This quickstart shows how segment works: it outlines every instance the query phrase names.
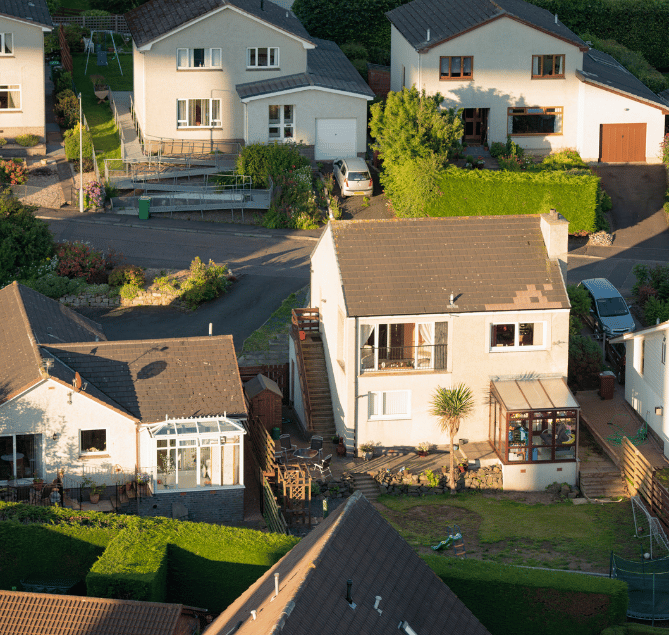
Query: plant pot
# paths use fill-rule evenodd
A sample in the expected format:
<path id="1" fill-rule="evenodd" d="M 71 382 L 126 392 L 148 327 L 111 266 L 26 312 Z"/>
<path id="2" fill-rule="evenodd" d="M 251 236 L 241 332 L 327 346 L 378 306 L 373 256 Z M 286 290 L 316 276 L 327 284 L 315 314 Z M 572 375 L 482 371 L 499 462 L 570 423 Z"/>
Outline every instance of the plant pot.
<path id="1" fill-rule="evenodd" d="M 459 464 L 458 469 L 460 473 L 465 473 L 467 470 L 468 469 L 467 466 L 460 465 Z"/>
<path id="2" fill-rule="evenodd" d="M 363 453 L 363 457 L 365 461 L 370 461 L 373 457 L 373 451 L 367 451 Z"/>
<path id="3" fill-rule="evenodd" d="M 89 496 L 91 504 L 96 504 L 98 503 L 100 498 L 100 494 L 95 494 L 91 493 Z"/>
<path id="4" fill-rule="evenodd" d="M 306 332 L 301 330 L 299 332 L 299 337 L 300 341 L 305 341 L 306 337 Z"/>
<path id="5" fill-rule="evenodd" d="M 419 457 L 424 457 L 428 456 L 428 452 L 422 451 L 418 451 L 416 452 Z"/>
<path id="6" fill-rule="evenodd" d="M 40 483 L 33 483 L 33 486 L 36 491 L 41 491 L 43 487 L 44 483 L 42 482 L 38 482 Z"/>
<path id="7" fill-rule="evenodd" d="M 133 483 L 131 482 L 127 482 L 125 485 L 126 491 L 129 492 L 132 490 Z"/>

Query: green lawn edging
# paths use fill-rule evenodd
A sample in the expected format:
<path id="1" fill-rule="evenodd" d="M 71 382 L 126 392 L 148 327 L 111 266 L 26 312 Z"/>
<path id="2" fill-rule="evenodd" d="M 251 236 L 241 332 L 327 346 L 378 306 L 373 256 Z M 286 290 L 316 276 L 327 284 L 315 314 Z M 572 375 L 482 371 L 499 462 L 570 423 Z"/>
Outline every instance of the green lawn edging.
<path id="1" fill-rule="evenodd" d="M 493 635 L 565 635 L 590 635 L 625 622 L 628 603 L 628 585 L 619 580 L 573 573 L 546 571 L 471 560 L 464 560 L 426 554 L 423 559 L 443 582 L 452 590 Z"/>

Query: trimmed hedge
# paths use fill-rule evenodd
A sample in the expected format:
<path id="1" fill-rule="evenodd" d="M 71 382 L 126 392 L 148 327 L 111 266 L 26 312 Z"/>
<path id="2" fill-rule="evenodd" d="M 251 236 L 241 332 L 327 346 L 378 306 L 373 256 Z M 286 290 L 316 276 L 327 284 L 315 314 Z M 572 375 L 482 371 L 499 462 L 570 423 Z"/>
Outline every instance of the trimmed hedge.
<path id="1" fill-rule="evenodd" d="M 431 568 L 494 635 L 565 635 L 591 635 L 609 627 L 625 622 L 628 603 L 628 585 L 622 581 L 573 573 L 564 573 L 514 567 L 500 564 L 427 555 L 422 557 Z"/>
<path id="2" fill-rule="evenodd" d="M 569 222 L 569 233 L 590 232 L 597 230 L 597 210 L 600 178 L 591 174 L 573 174 L 557 171 L 549 171 L 534 173 L 482 170 L 464 170 L 450 166 L 437 181 L 437 188 L 425 206 L 425 214 L 432 217 L 537 214 L 547 213 L 551 208 L 557 209 Z"/>

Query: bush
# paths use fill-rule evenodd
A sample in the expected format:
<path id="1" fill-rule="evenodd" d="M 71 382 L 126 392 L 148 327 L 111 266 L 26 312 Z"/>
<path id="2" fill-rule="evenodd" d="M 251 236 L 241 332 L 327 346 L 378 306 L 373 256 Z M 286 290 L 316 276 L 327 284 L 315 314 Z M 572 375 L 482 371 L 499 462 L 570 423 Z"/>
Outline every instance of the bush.
<path id="1" fill-rule="evenodd" d="M 0 137 L 0 148 L 5 146 L 8 142 L 7 143 L 7 139 L 3 138 Z"/>
<path id="2" fill-rule="evenodd" d="M 71 53 L 82 52 L 84 49 L 83 36 L 89 36 L 89 30 L 74 24 L 68 24 L 64 29 L 66 41 L 70 49 Z"/>
<path id="3" fill-rule="evenodd" d="M 600 632 L 605 628 L 625 622 L 628 602 L 627 584 L 622 581 L 563 572 L 543 571 L 485 562 L 428 555 L 423 557 L 429 566 L 489 630 L 497 635 L 533 635 L 539 632 L 543 635 L 589 635 Z"/>
<path id="4" fill-rule="evenodd" d="M 78 124 L 79 120 L 79 101 L 73 91 L 68 89 L 61 92 L 57 97 L 54 109 L 59 125 L 68 129 L 72 128 Z"/>
<path id="5" fill-rule="evenodd" d="M 493 142 L 490 146 L 490 153 L 493 158 L 497 158 L 501 156 L 506 154 L 506 144 L 499 142 Z"/>
<path id="6" fill-rule="evenodd" d="M 254 188 L 265 188 L 269 187 L 268 176 L 276 182 L 279 176 L 310 165 L 310 161 L 299 153 L 299 146 L 295 144 L 284 144 L 274 143 L 264 144 L 256 143 L 243 147 L 237 159 L 237 172 L 251 177 Z"/>
<path id="7" fill-rule="evenodd" d="M 83 278 L 89 283 L 96 284 L 107 283 L 109 272 L 116 266 L 118 257 L 112 251 L 106 255 L 99 251 L 95 251 L 87 244 L 77 241 L 61 243 L 57 246 L 56 251 L 58 262 L 56 271 L 58 275 L 73 278 Z"/>
<path id="8" fill-rule="evenodd" d="M 567 285 L 567 291 L 571 307 L 570 317 L 576 318 L 582 326 L 584 321 L 589 315 L 591 307 L 591 297 L 587 290 L 583 286 L 571 285 Z"/>
<path id="9" fill-rule="evenodd" d="M 189 307 L 193 309 L 206 301 L 211 300 L 219 296 L 226 290 L 230 283 L 227 279 L 228 270 L 226 265 L 216 265 L 211 259 L 206 266 L 198 256 L 192 262 L 190 266 L 190 274 L 183 286 L 183 291 L 181 298 Z"/>
<path id="10" fill-rule="evenodd" d="M 318 223 L 321 215 L 314 201 L 311 186 L 312 179 L 310 167 L 306 166 L 275 178 L 276 195 L 267 213 L 263 216 L 262 225 L 269 228 L 313 229 L 318 227 Z"/>
<path id="11" fill-rule="evenodd" d="M 87 286 L 83 278 L 72 279 L 52 273 L 49 273 L 42 277 L 24 282 L 29 287 L 50 298 L 57 299 L 65 295 L 76 295 Z"/>
<path id="12" fill-rule="evenodd" d="M 54 69 L 53 73 L 54 89 L 54 93 L 57 97 L 65 91 L 69 90 L 71 91 L 73 87 L 73 80 L 72 75 L 69 71 L 59 70 Z"/>
<path id="13" fill-rule="evenodd" d="M 669 320 L 669 300 L 662 300 L 654 296 L 648 297 L 648 299 L 643 308 L 646 325 L 655 325 L 658 321 L 661 323 Z"/>
<path id="14" fill-rule="evenodd" d="M 127 264 L 119 266 L 113 269 L 109 275 L 108 281 L 110 286 L 120 287 L 127 284 L 134 285 L 138 287 L 143 287 L 146 282 L 144 270 L 139 266 Z"/>
<path id="15" fill-rule="evenodd" d="M 137 285 L 127 283 L 129 284 L 123 284 L 119 289 L 119 295 L 123 298 L 127 300 L 132 300 L 137 297 L 142 289 Z"/>
<path id="16" fill-rule="evenodd" d="M 651 267 L 642 264 L 638 264 L 633 267 L 633 272 L 636 278 L 636 281 L 632 288 L 632 292 L 638 303 L 643 305 L 639 296 L 641 287 L 647 284 L 651 286 L 655 291 L 659 300 L 669 300 L 669 265 L 658 265 Z"/>
<path id="17" fill-rule="evenodd" d="M 588 388 L 596 379 L 599 373 L 604 367 L 602 350 L 600 345 L 589 337 L 578 335 L 571 335 L 569 343 L 568 379 L 572 383 L 580 387 Z"/>
<path id="18" fill-rule="evenodd" d="M 553 170 L 584 169 L 589 169 L 589 167 L 582 159 L 578 151 L 570 149 L 563 150 L 554 152 L 545 157 L 540 164 L 540 169 Z"/>
<path id="19" fill-rule="evenodd" d="M 15 140 L 16 143 L 24 147 L 33 147 L 39 143 L 40 137 L 36 135 L 32 134 L 24 134 L 16 137 Z"/>
<path id="20" fill-rule="evenodd" d="M 27 167 L 25 163 L 22 159 L 15 158 L 10 160 L 0 160 L 0 184 L 13 185 L 23 185 L 27 180 Z"/>
<path id="21" fill-rule="evenodd" d="M 65 144 L 65 152 L 67 160 L 76 162 L 75 168 L 78 167 L 79 158 L 80 130 L 81 125 L 77 124 L 71 129 L 64 132 Z M 82 141 L 83 155 L 84 159 L 89 159 L 92 166 L 92 138 L 90 133 L 84 128 L 82 128 Z"/>

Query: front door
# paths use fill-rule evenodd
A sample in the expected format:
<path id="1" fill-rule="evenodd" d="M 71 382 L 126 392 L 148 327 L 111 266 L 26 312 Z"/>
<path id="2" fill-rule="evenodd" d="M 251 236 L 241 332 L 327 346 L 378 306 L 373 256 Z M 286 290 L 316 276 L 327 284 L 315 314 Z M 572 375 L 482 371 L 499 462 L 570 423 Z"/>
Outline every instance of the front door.
<path id="1" fill-rule="evenodd" d="M 463 113 L 464 133 L 463 141 L 469 145 L 481 145 L 487 142 L 487 121 L 489 109 L 483 108 L 465 108 Z"/>

